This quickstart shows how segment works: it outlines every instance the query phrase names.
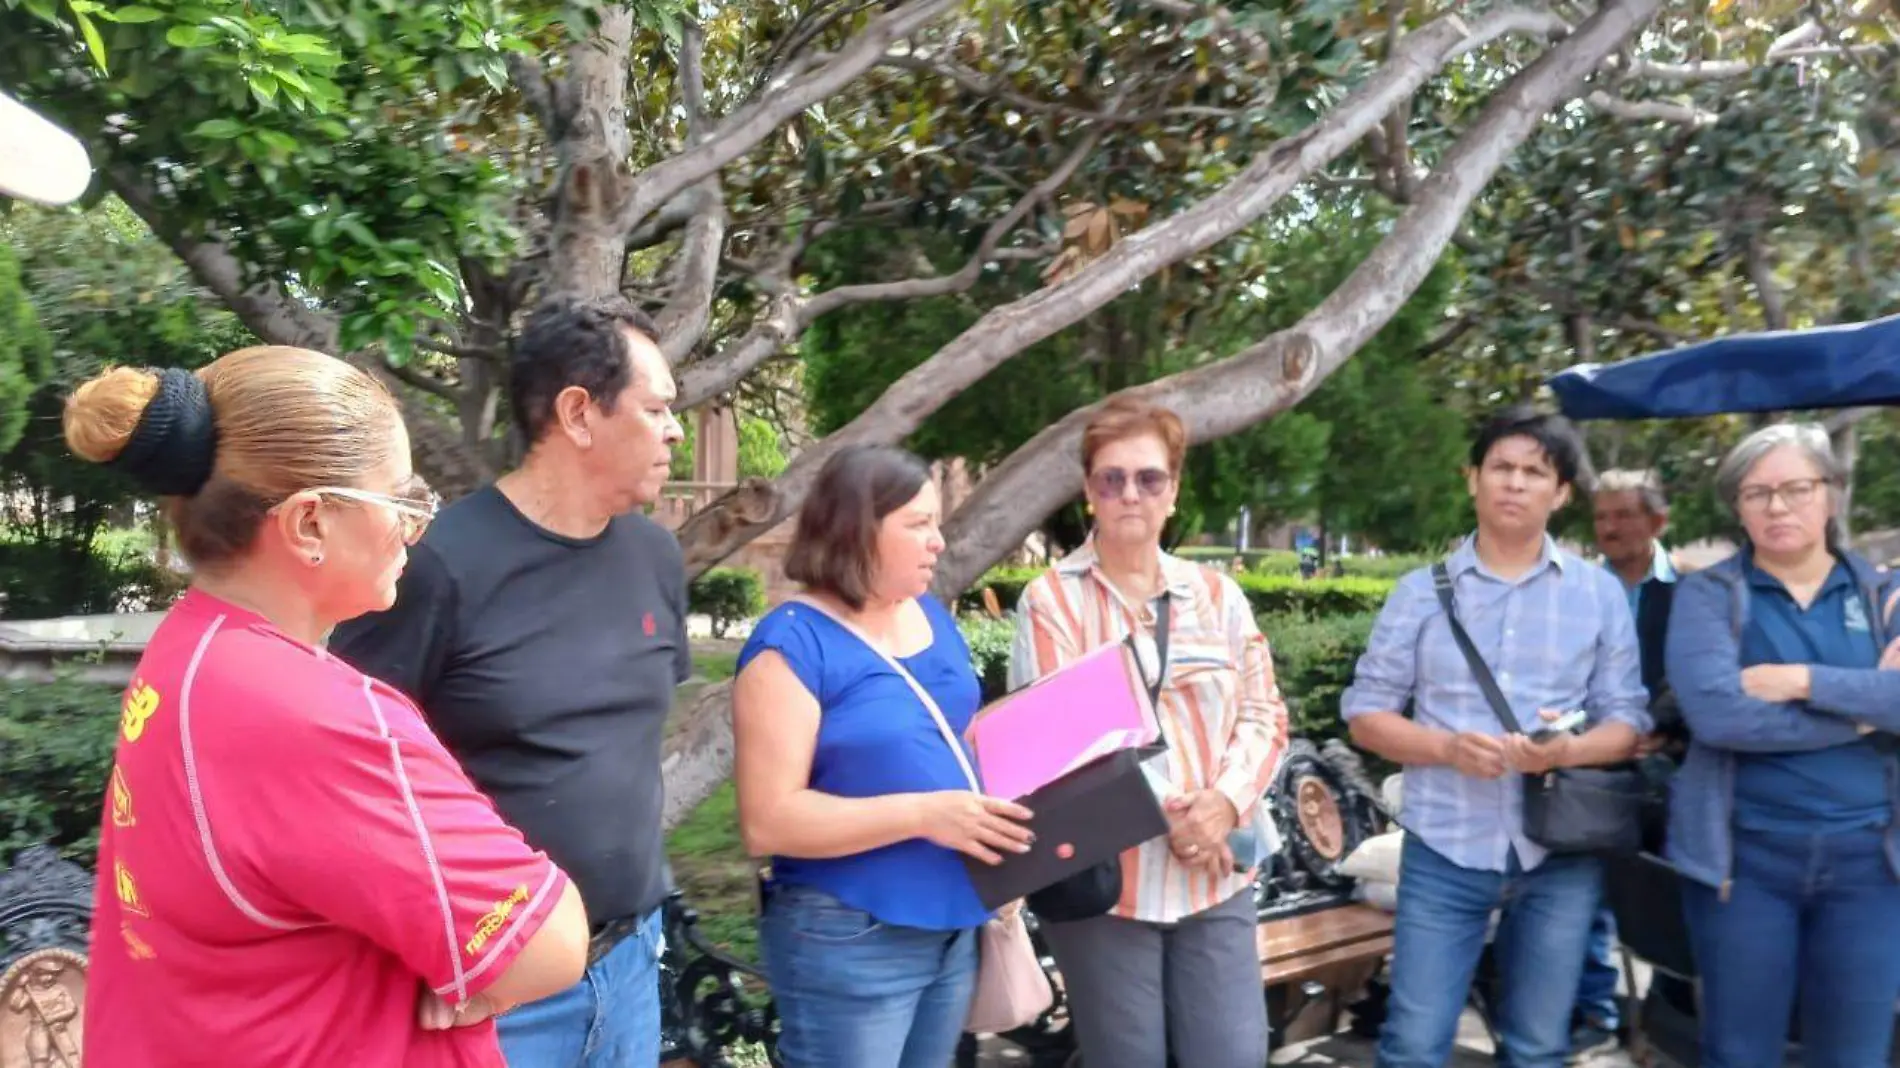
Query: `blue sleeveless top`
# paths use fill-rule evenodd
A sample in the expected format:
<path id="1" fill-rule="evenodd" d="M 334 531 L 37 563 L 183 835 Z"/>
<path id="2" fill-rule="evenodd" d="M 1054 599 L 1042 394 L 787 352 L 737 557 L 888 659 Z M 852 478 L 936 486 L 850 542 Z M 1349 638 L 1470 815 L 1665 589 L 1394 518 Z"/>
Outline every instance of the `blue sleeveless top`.
<path id="1" fill-rule="evenodd" d="M 840 797 L 872 797 L 900 793 L 968 789 L 969 784 L 924 704 L 884 659 L 829 616 L 794 601 L 774 609 L 757 623 L 737 662 L 741 670 L 763 650 L 776 650 L 819 704 L 821 717 L 810 777 L 810 788 Z M 955 930 L 981 925 L 990 915 L 978 899 L 960 854 L 918 837 L 850 856 L 826 859 L 772 857 L 773 877 L 779 883 L 817 888 L 889 924 L 934 930 Z M 932 625 L 932 644 L 901 662 L 932 695 L 959 740 L 980 705 L 980 688 L 968 648 L 949 610 L 928 594 L 918 600 Z"/>

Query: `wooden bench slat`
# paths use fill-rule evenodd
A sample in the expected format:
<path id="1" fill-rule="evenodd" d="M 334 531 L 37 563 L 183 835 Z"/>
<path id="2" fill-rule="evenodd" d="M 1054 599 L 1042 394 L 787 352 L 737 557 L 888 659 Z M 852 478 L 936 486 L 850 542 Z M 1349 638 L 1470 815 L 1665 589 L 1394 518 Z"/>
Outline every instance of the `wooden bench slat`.
<path id="1" fill-rule="evenodd" d="M 1374 941 L 1383 937 L 1388 939 L 1393 929 L 1393 917 L 1379 910 L 1362 904 L 1353 904 L 1259 925 L 1257 932 L 1257 946 L 1262 962 L 1270 963 Z"/>

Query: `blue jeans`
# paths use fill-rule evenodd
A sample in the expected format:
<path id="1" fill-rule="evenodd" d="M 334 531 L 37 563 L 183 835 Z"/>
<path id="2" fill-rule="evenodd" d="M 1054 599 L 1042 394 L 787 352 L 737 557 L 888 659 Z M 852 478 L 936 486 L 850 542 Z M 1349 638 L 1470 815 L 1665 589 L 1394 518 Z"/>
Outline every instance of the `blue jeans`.
<path id="1" fill-rule="evenodd" d="M 1593 856 L 1552 856 L 1533 871 L 1522 871 L 1513 855 L 1507 873 L 1460 868 L 1408 833 L 1403 848 L 1391 970 L 1391 993 L 1376 1060 L 1380 1068 L 1441 1068 L 1447 1062 L 1494 911 L 1503 910 L 1495 941 L 1500 987 L 1498 1062 L 1508 1068 L 1559 1068 L 1569 1053 L 1570 1021 L 1592 922 L 1602 898 L 1602 866 Z"/>
<path id="2" fill-rule="evenodd" d="M 1578 991 L 1574 1017 L 1610 1032 L 1616 1031 L 1620 1024 L 1620 1006 L 1618 998 L 1619 971 L 1615 961 L 1617 930 L 1613 912 L 1606 906 L 1599 910 L 1590 930 L 1589 943 Z"/>
<path id="3" fill-rule="evenodd" d="M 977 961 L 976 930 L 934 931 L 885 924 L 823 892 L 809 887 L 778 885 L 768 891 L 760 924 L 760 949 L 781 1022 L 777 1049 L 785 1068 L 945 1068 L 954 1059 L 974 990 Z"/>
<path id="4" fill-rule="evenodd" d="M 589 968 L 580 983 L 556 995 L 518 1007 L 497 1019 L 501 1048 L 509 1068 L 655 1068 L 659 1060 L 661 1023 L 658 966 L 664 947 L 661 912 L 657 909 Z"/>
<path id="5" fill-rule="evenodd" d="M 1803 1064 L 1809 1068 L 1861 1068 L 1888 1063 L 1900 985 L 1900 887 L 1883 849 L 1883 832 L 1873 829 L 1824 835 L 1780 834 L 1737 829 L 1734 834 L 1734 865 L 1728 901 L 1715 889 L 1689 880 L 1683 883 L 1683 903 L 1703 988 L 1700 1061 L 1709 1068 L 1780 1067 L 1798 996 Z"/>

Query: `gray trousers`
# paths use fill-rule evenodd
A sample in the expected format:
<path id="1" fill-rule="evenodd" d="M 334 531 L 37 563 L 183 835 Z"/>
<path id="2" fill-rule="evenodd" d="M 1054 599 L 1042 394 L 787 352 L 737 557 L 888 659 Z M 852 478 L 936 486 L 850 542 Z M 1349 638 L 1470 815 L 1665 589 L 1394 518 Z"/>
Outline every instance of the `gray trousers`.
<path id="1" fill-rule="evenodd" d="M 1074 1029 L 1086 1068 L 1166 1068 L 1170 1049 L 1179 1068 L 1264 1068 L 1268 1057 L 1268 1023 L 1256 939 L 1256 912 L 1251 888 L 1215 907 L 1172 924 L 1151 924 L 1110 916 L 1066 923 L 1046 923 L 1041 927 L 1062 976 Z"/>

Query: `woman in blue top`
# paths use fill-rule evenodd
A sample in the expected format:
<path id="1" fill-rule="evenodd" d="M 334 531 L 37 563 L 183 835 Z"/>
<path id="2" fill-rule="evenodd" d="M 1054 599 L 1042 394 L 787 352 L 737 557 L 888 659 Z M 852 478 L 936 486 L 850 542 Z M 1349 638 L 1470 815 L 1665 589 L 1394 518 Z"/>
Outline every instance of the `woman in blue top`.
<path id="1" fill-rule="evenodd" d="M 975 985 L 977 929 L 987 920 L 960 853 L 996 864 L 1004 853 L 1027 851 L 1027 810 L 974 792 L 926 705 L 870 641 L 898 660 L 932 696 L 959 740 L 979 705 L 979 684 L 952 613 L 927 593 L 942 545 L 937 492 L 922 461 L 898 449 L 866 446 L 846 448 L 824 466 L 800 511 L 785 570 L 824 611 L 794 600 L 765 615 L 741 654 L 734 694 L 735 770 L 742 835 L 752 856 L 770 856 L 773 870 L 765 881 L 760 945 L 782 1024 L 778 1050 L 786 1068 L 945 1068 L 955 1055 Z"/>
<path id="2" fill-rule="evenodd" d="M 1665 668 L 1692 737 L 1687 759 L 1673 782 L 1667 855 L 1684 875 L 1684 906 L 1703 987 L 1701 1061 L 1713 1068 L 1782 1065 L 1792 1016 L 1798 1003 L 1804 1064 L 1847 1067 L 1887 1065 L 1900 986 L 1900 879 L 1896 879 L 1894 730 L 1900 730 L 1900 672 L 1880 670 L 1889 634 L 1890 578 L 1840 546 L 1836 521 L 1842 475 L 1821 427 L 1777 425 L 1753 433 L 1732 451 L 1717 471 L 1718 488 L 1745 528 L 1744 546 L 1735 556 L 1679 582 L 1669 625 Z"/>

